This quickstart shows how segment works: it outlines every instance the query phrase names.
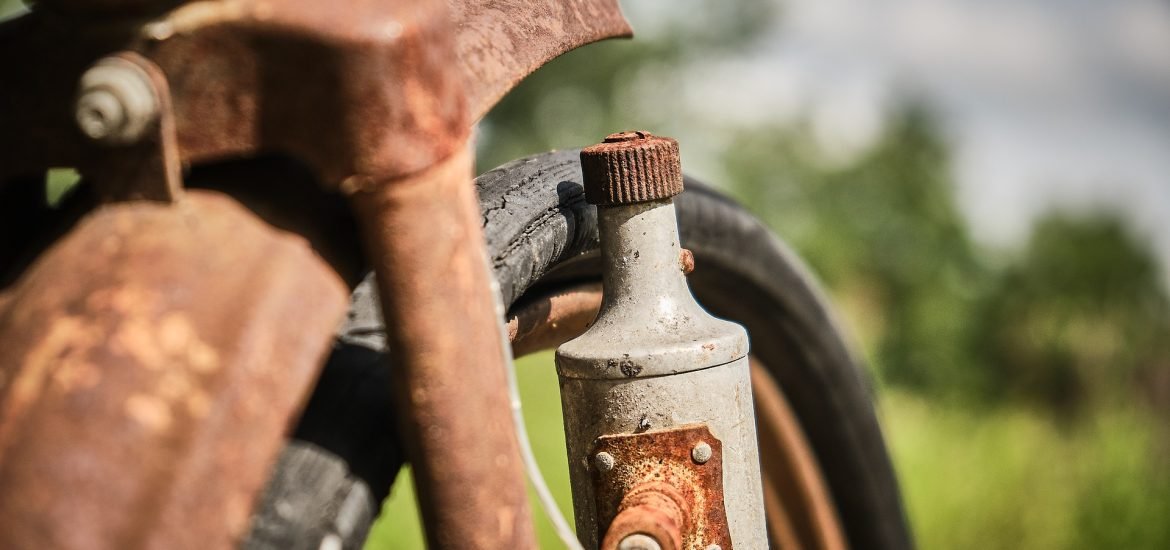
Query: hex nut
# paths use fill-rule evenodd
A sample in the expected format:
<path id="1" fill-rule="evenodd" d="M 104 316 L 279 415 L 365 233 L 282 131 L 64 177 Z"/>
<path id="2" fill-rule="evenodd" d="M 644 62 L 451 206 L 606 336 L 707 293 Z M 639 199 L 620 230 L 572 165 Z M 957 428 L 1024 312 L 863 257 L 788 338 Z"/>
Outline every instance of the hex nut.
<path id="1" fill-rule="evenodd" d="M 636 533 L 623 538 L 618 547 L 618 550 L 662 550 L 661 545 L 653 537 L 640 533 Z"/>
<path id="2" fill-rule="evenodd" d="M 694 461 L 699 464 L 703 464 L 709 461 L 713 453 L 712 449 L 708 443 L 704 442 L 700 442 L 692 448 L 691 455 Z"/>
<path id="3" fill-rule="evenodd" d="M 159 114 L 159 102 L 149 76 L 145 71 L 128 60 L 110 57 L 98 61 L 81 76 L 75 108 L 75 119 L 82 133 L 89 138 L 100 143 L 115 145 L 131 144 L 141 139 Z"/>
<path id="4" fill-rule="evenodd" d="M 604 451 L 597 453 L 594 457 L 594 463 L 598 470 L 602 472 L 607 472 L 613 469 L 615 465 L 615 458 L 610 454 Z"/>

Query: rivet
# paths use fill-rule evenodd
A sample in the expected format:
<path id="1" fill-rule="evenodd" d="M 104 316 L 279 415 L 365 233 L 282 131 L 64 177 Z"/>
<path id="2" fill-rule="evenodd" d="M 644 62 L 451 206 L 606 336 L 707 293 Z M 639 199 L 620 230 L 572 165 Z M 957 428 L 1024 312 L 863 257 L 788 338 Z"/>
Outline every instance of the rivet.
<path id="1" fill-rule="evenodd" d="M 613 469 L 615 464 L 615 460 L 613 456 L 606 452 L 599 452 L 594 457 L 594 463 L 598 470 L 602 472 L 607 472 Z"/>
<path id="2" fill-rule="evenodd" d="M 694 446 L 691 452 L 691 455 L 694 461 L 699 464 L 703 464 L 709 461 L 712 456 L 712 450 L 709 444 L 705 442 L 700 442 Z"/>

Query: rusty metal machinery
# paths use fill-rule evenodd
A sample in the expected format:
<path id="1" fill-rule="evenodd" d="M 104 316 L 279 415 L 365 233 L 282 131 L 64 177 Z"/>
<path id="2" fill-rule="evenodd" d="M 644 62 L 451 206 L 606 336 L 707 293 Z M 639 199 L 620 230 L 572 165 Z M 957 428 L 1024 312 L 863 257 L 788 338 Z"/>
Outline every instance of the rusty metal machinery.
<path id="1" fill-rule="evenodd" d="M 496 320 L 472 189 L 468 139 L 472 123 L 521 78 L 554 56 L 585 43 L 631 33 L 614 0 L 534 1 L 352 0 L 343 6 L 311 0 L 43 0 L 27 14 L 0 24 L 0 70 L 5 76 L 5 100 L 0 102 L 0 187 L 36 181 L 49 167 L 76 167 L 105 205 L 0 290 L 0 476 L 0 546 L 74 548 L 110 547 L 227 548 L 238 538 L 281 439 L 318 367 L 345 297 L 338 275 L 367 260 L 378 270 L 384 309 L 393 326 L 403 388 L 409 388 L 407 427 L 431 546 L 443 548 L 532 548 L 534 541 L 506 396 L 504 353 L 486 331 Z M 290 156 L 313 171 L 322 192 L 346 194 L 362 232 L 312 249 L 269 224 L 288 215 L 255 216 L 295 191 L 259 183 L 270 195 L 239 209 L 239 186 L 220 199 L 183 189 L 183 167 L 270 155 Z M 123 309 L 146 303 L 128 343 L 113 338 L 126 327 Z M 169 354 L 197 339 L 206 343 L 193 357 Z M 366 245 L 366 258 L 341 255 L 358 239 Z M 136 294 L 117 293 L 132 282 L 143 288 Z M 311 212 L 296 225 L 320 226 Z M 198 388 L 201 398 L 171 403 Z M 216 357 L 217 370 L 205 373 L 209 357 Z M 190 369 L 193 379 L 172 380 Z"/>
<path id="2" fill-rule="evenodd" d="M 642 132 L 615 134 L 581 153 L 587 198 L 597 205 L 602 254 L 604 295 L 599 315 L 587 332 L 557 348 L 557 357 L 578 533 L 586 547 L 608 550 L 673 550 L 754 549 L 767 547 L 748 359 L 748 339 L 742 327 L 710 316 L 695 301 L 686 285 L 685 272 L 693 267 L 693 258 L 681 249 L 672 197 L 683 189 L 677 142 Z"/>

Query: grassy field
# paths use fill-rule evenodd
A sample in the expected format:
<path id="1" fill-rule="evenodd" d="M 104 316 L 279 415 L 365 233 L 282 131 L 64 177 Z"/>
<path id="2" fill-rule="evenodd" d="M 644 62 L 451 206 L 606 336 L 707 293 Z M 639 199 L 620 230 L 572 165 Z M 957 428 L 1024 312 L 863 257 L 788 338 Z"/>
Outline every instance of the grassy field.
<path id="1" fill-rule="evenodd" d="M 1155 419 L 1143 411 L 1115 408 L 1094 414 L 1073 425 L 1058 426 L 1043 416 L 1022 408 L 1003 408 L 978 412 L 942 406 L 920 397 L 896 391 L 882 394 L 879 409 L 902 484 L 907 508 L 920 548 L 927 549 L 1154 549 L 1170 548 L 1170 468 L 1166 468 L 1166 449 L 1159 449 Z M 570 502 L 556 377 L 548 354 L 520 362 L 521 384 L 528 427 L 540 464 L 562 507 L 569 513 Z M 423 548 L 409 475 L 404 471 L 366 547 L 371 550 L 402 550 Z M 538 514 L 537 525 L 543 548 L 561 548 L 546 520 Z"/>
<path id="2" fill-rule="evenodd" d="M 1019 407 L 975 413 L 933 405 L 928 400 L 894 392 L 881 397 L 883 420 L 919 545 L 923 549 L 1010 548 L 1047 549 L 1170 549 L 1170 474 L 1164 441 L 1157 436 L 1158 421 L 1145 411 L 1118 407 L 1096 412 L 1069 426 L 1056 425 L 1044 416 Z"/>

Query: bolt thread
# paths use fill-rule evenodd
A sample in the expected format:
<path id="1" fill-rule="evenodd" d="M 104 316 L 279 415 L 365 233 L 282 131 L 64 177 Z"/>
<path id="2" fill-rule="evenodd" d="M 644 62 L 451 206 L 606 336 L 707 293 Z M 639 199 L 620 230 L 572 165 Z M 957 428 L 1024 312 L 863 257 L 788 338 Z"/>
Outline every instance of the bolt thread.
<path id="1" fill-rule="evenodd" d="M 652 135 L 646 132 L 624 132 L 608 136 L 604 142 L 581 150 L 581 157 L 585 188 L 586 200 L 592 204 L 603 206 L 623 205 L 669 198 L 681 193 L 683 189 L 683 178 L 677 140 Z"/>

